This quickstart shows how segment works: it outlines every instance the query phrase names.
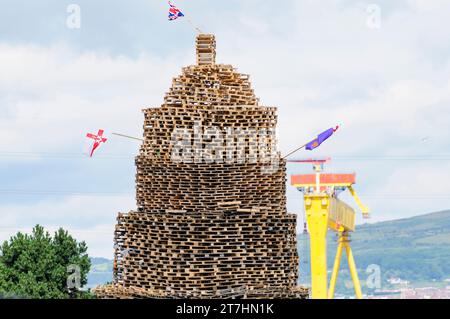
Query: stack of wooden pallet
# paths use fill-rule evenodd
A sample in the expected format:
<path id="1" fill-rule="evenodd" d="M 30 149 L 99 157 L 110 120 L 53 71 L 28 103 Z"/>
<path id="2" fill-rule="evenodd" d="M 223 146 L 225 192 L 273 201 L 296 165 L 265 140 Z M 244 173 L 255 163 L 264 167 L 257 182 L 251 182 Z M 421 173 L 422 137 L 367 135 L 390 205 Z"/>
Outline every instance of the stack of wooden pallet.
<path id="1" fill-rule="evenodd" d="M 244 139 L 247 146 L 230 150 L 222 147 L 226 140 L 207 140 L 217 146 L 214 161 L 206 161 L 203 156 L 196 157 L 206 143 L 201 137 L 195 135 L 196 126 L 213 127 L 222 132 L 234 130 L 274 131 L 277 122 L 276 108 L 260 106 L 251 87 L 248 76 L 236 72 L 231 65 L 215 64 L 215 40 L 213 35 L 199 35 L 197 39 L 197 65 L 184 68 L 181 75 L 175 79 L 160 108 L 144 109 L 144 141 L 136 160 L 136 183 L 137 211 L 119 214 L 115 232 L 115 251 L 114 284 L 94 290 L 98 297 L 110 298 L 135 297 L 187 298 L 254 297 L 303 297 L 308 291 L 297 288 L 298 260 L 296 241 L 296 215 L 286 213 L 285 181 L 285 163 L 276 152 L 277 167 L 270 173 L 265 172 L 257 138 L 247 135 Z M 200 150 L 194 148 L 192 160 L 176 161 L 173 156 L 173 132 L 180 129 L 191 133 L 192 145 L 199 144 Z M 275 134 L 265 136 L 270 149 L 275 144 Z M 233 135 L 227 140 L 231 144 L 239 144 Z"/>
<path id="2" fill-rule="evenodd" d="M 210 65 L 215 63 L 216 45 L 215 38 L 213 35 L 205 34 L 199 34 L 196 40 L 197 63 L 199 65 Z"/>

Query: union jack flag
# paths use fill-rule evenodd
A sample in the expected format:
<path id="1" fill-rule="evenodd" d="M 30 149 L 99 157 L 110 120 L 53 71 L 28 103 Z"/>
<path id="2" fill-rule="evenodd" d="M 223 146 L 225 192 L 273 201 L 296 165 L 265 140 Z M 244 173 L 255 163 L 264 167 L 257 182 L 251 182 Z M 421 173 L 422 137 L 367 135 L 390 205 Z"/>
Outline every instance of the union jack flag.
<path id="1" fill-rule="evenodd" d="M 170 7 L 169 9 L 169 13 L 168 18 L 170 21 L 175 20 L 180 17 L 183 17 L 184 15 L 178 8 L 169 1 L 168 3 Z"/>

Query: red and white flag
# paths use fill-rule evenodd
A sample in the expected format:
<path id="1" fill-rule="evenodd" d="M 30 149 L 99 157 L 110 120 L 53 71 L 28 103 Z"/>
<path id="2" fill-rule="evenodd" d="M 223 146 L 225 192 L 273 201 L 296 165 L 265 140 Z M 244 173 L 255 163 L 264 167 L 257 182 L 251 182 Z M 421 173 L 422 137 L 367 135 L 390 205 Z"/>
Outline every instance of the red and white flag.
<path id="1" fill-rule="evenodd" d="M 90 157 L 92 157 L 95 150 L 99 147 L 101 143 L 105 143 L 107 140 L 108 139 L 103 137 L 104 130 L 100 129 L 99 128 L 97 135 L 91 133 L 87 133 L 86 137 L 87 137 L 94 140 L 94 142 L 91 148 L 90 155 Z"/>

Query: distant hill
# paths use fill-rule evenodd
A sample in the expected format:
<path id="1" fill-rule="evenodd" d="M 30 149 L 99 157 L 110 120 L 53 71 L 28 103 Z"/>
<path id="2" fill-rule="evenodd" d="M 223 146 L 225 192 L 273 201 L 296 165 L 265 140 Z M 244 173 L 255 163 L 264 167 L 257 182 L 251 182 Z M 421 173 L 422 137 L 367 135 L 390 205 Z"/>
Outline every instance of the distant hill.
<path id="1" fill-rule="evenodd" d="M 395 277 L 409 281 L 411 285 L 430 285 L 434 283 L 444 283 L 444 280 L 450 278 L 450 211 L 443 211 L 414 217 L 370 224 L 358 225 L 356 231 L 352 236 L 352 247 L 361 281 L 367 279 L 366 269 L 368 265 L 375 264 L 380 266 L 383 288 L 389 287 L 388 278 Z M 298 241 L 301 263 L 300 282 L 309 282 L 309 256 L 303 253 L 309 243 L 309 239 L 304 235 L 298 235 Z M 336 237 L 330 232 L 329 240 L 328 259 L 330 270 L 334 259 L 336 248 Z M 341 272 L 344 281 L 349 279 L 348 272 Z M 346 261 L 341 266 L 342 270 L 347 266 Z"/>
<path id="2" fill-rule="evenodd" d="M 113 261 L 105 258 L 93 257 L 91 260 L 91 269 L 88 275 L 88 283 L 85 288 L 92 288 L 112 281 L 112 275 Z"/>
<path id="3" fill-rule="evenodd" d="M 352 236 L 352 246 L 361 282 L 365 291 L 364 283 L 368 275 L 366 271 L 368 265 L 375 264 L 380 266 L 383 289 L 391 286 L 387 280 L 392 277 L 396 277 L 409 281 L 412 286 L 439 284 L 444 284 L 444 280 L 450 278 L 450 210 L 408 218 L 371 224 L 358 225 L 357 230 Z M 112 261 L 104 258 L 92 258 L 92 268 L 88 278 L 88 287 L 92 287 L 112 280 Z M 310 283 L 309 272 L 309 237 L 301 234 L 298 237 L 298 246 L 300 257 L 300 283 Z M 331 269 L 336 249 L 335 235 L 330 232 L 328 250 L 329 269 Z M 344 289 L 342 283 L 349 282 L 350 277 L 346 270 L 340 272 L 337 292 L 351 292 L 351 286 Z M 348 269 L 344 259 L 340 269 Z"/>

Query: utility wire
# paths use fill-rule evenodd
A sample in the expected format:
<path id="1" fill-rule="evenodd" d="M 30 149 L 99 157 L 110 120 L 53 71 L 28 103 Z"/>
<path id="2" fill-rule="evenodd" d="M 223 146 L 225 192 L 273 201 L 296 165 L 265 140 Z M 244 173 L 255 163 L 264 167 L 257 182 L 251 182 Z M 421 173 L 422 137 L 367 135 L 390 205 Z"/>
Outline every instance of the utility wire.
<path id="1" fill-rule="evenodd" d="M 49 190 L 36 190 L 14 189 L 0 189 L 0 194 L 23 195 L 54 195 L 65 196 L 69 195 L 76 196 L 110 196 L 112 195 L 117 196 L 134 195 L 134 192 L 105 192 L 83 191 L 71 191 Z"/>
<path id="2" fill-rule="evenodd" d="M 23 195 L 56 195 L 65 196 L 69 195 L 78 196 L 117 196 L 134 195 L 134 192 L 117 192 L 111 191 L 109 192 L 105 191 L 101 192 L 91 191 L 82 191 L 60 190 L 44 190 L 22 189 L 0 189 L 0 194 Z M 360 197 L 371 198 L 396 199 L 450 199 L 450 194 L 384 194 L 369 193 L 365 194 L 360 194 Z"/>
<path id="3" fill-rule="evenodd" d="M 407 160 L 416 161 L 450 161 L 450 155 L 419 155 L 401 156 L 403 155 L 395 156 L 385 156 L 379 155 L 369 156 L 354 156 L 338 155 L 336 156 L 332 156 L 332 161 L 358 160 L 365 161 L 409 161 Z M 26 158 L 30 157 L 61 158 L 84 158 L 89 159 L 88 155 L 83 153 L 67 152 L 34 152 L 12 151 L 0 151 L 0 157 L 11 157 Z M 126 159 L 133 158 L 137 155 L 129 154 L 121 154 L 107 153 L 105 154 L 98 154 L 93 158 L 110 159 Z M 133 139 L 142 140 L 138 138 L 123 135 L 123 137 L 131 138 Z"/>

